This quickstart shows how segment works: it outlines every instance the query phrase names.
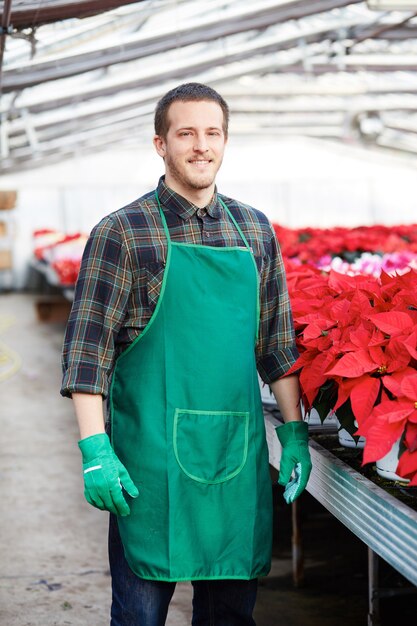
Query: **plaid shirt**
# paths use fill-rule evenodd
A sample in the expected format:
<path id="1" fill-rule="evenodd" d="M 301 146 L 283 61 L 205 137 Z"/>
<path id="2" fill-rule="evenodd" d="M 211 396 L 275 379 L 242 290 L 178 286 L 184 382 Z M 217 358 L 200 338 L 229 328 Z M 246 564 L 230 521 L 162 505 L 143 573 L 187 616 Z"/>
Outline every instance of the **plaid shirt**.
<path id="1" fill-rule="evenodd" d="M 101 220 L 93 230 L 86 245 L 75 291 L 74 302 L 67 326 L 63 350 L 63 367 L 64 375 L 61 392 L 65 397 L 77 392 L 107 395 L 109 379 L 117 356 L 138 336 L 148 323 L 155 308 L 160 292 L 167 253 L 167 243 L 154 191 Z M 265 382 L 271 382 L 283 375 L 297 358 L 292 318 L 281 253 L 273 230 L 268 220 L 261 212 L 215 192 L 210 204 L 204 208 L 198 208 L 166 186 L 162 176 L 158 186 L 158 193 L 172 240 L 220 247 L 242 245 L 241 237 L 217 197 L 222 199 L 239 225 L 254 253 L 260 279 L 260 324 L 256 355 L 258 371 Z"/>

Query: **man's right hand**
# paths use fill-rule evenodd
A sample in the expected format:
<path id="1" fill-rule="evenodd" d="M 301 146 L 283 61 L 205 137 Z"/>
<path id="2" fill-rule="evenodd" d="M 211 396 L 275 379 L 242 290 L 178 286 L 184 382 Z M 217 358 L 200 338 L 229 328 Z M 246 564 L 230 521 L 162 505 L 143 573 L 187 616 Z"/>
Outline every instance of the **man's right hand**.
<path id="1" fill-rule="evenodd" d="M 122 486 L 131 497 L 136 498 L 139 494 L 138 490 L 132 481 L 126 469 L 116 456 L 107 434 L 99 433 L 80 440 L 78 444 L 82 454 L 84 479 L 84 494 L 87 501 L 92 505 L 102 510 L 106 510 L 116 515 L 125 516 L 130 515 L 130 508 L 123 495 Z"/>

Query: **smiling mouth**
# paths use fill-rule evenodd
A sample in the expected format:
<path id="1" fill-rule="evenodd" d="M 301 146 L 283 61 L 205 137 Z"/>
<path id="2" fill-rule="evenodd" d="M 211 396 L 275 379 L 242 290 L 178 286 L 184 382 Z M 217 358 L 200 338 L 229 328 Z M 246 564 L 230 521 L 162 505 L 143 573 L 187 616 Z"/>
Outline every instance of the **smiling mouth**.
<path id="1" fill-rule="evenodd" d="M 213 161 L 209 160 L 191 160 L 188 162 L 194 165 L 201 166 L 210 164 Z"/>

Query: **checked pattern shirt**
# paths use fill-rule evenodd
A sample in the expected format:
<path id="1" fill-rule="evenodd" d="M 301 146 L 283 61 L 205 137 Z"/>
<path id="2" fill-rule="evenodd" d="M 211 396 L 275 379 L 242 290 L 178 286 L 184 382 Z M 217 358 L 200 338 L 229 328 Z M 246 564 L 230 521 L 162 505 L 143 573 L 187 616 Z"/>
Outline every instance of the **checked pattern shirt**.
<path id="1" fill-rule="evenodd" d="M 107 395 L 111 374 L 116 358 L 143 330 L 151 318 L 160 294 L 167 253 L 167 243 L 154 190 L 106 217 L 93 229 L 86 245 L 76 286 L 74 301 L 66 331 L 62 357 L 63 372 L 62 395 L 70 397 L 72 392 L 80 392 Z M 270 383 L 286 373 L 298 356 L 282 257 L 273 229 L 268 220 L 260 211 L 215 192 L 209 206 L 198 208 L 167 187 L 162 176 L 158 185 L 158 193 L 172 241 L 215 246 L 242 246 L 242 238 L 217 198 L 222 199 L 239 225 L 253 251 L 259 273 L 260 289 L 260 324 L 256 355 L 258 372 L 264 381 Z"/>

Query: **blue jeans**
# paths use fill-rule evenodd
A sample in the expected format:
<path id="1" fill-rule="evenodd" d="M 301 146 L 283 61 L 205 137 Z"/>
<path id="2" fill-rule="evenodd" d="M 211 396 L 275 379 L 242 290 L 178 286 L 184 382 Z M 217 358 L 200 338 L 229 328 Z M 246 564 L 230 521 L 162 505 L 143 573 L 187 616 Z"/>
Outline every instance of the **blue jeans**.
<path id="1" fill-rule="evenodd" d="M 162 582 L 141 579 L 133 573 L 126 561 L 118 529 L 117 518 L 110 514 L 109 539 L 109 557 L 112 580 L 112 593 L 111 626 L 165 626 L 169 604 L 175 589 L 176 582 Z M 193 581 L 193 611 L 192 626 L 256 626 L 252 616 L 256 599 L 257 589 L 257 579 L 251 580 L 233 580 Z"/>

